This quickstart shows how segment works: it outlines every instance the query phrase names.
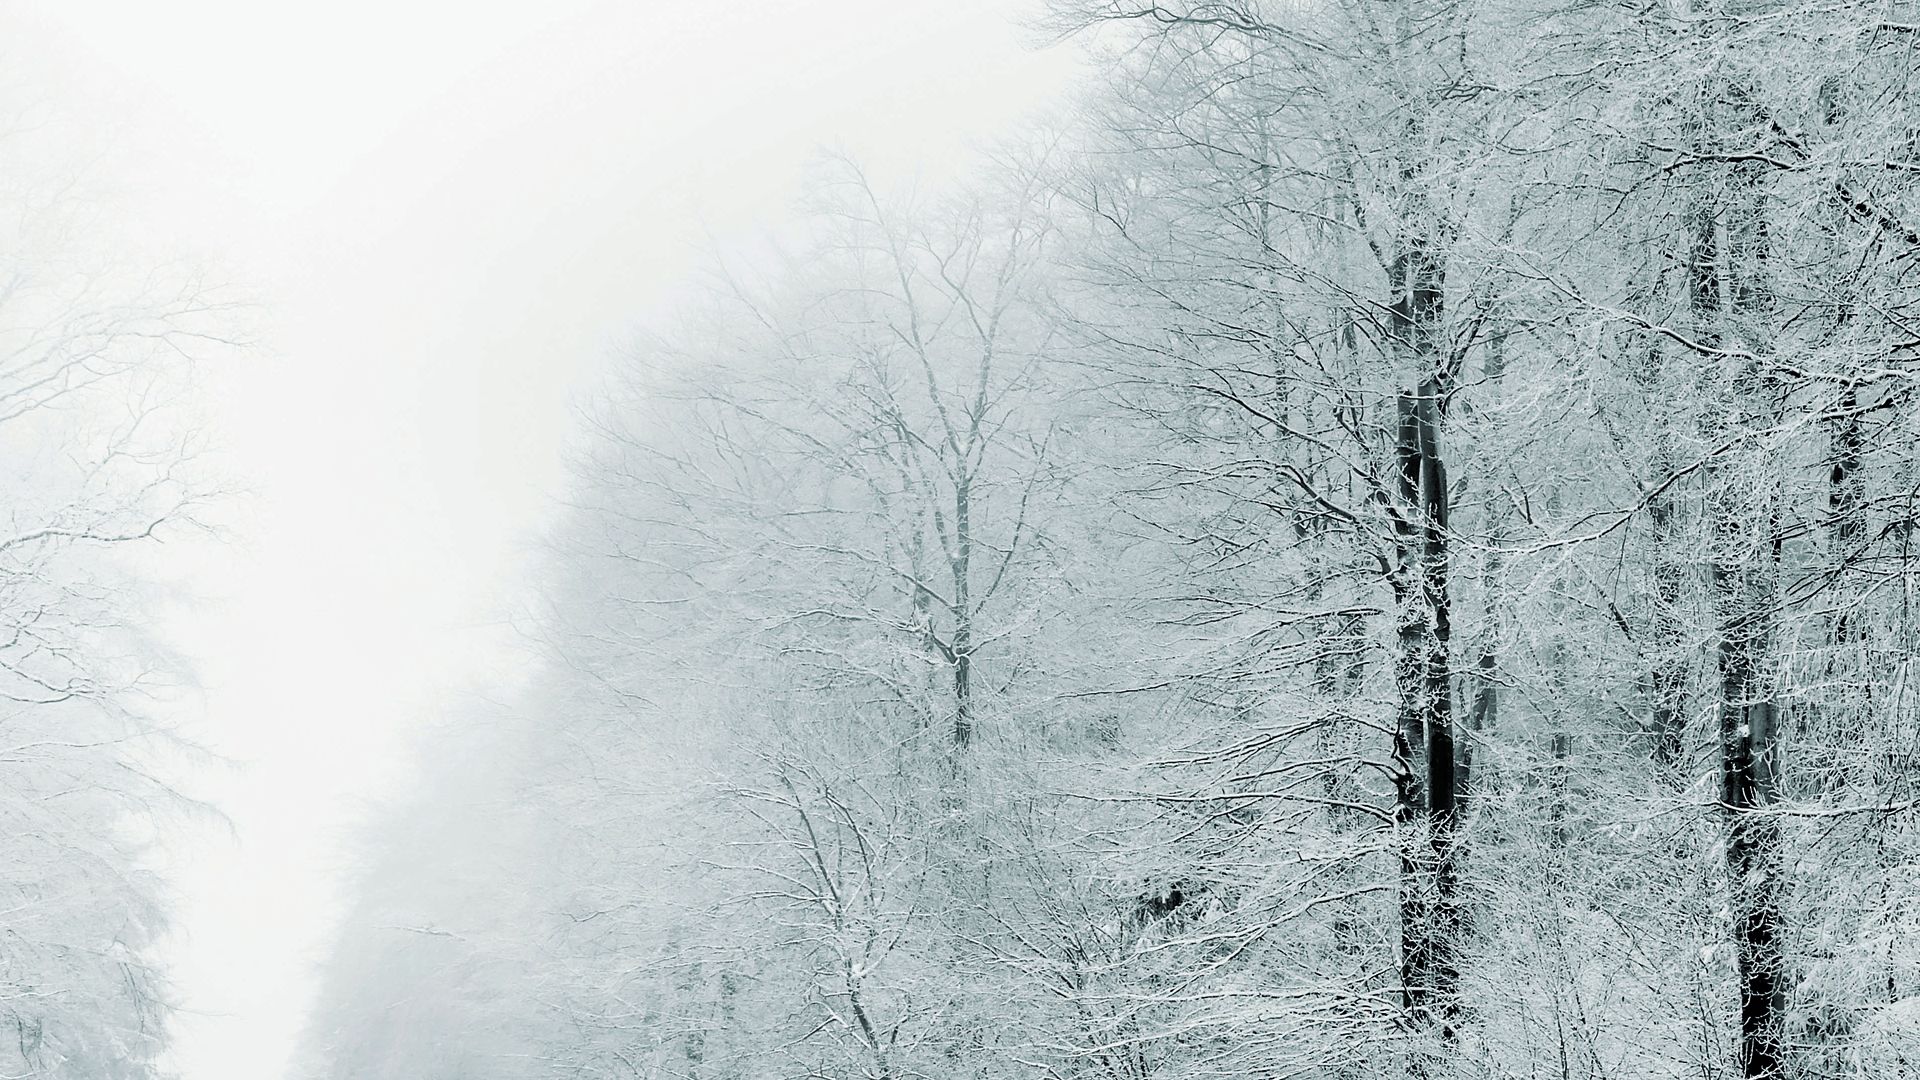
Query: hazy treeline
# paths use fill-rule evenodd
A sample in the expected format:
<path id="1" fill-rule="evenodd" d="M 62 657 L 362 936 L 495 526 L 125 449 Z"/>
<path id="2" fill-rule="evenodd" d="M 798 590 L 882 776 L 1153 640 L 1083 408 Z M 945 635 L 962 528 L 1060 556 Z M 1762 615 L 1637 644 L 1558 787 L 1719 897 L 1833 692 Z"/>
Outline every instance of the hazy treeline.
<path id="1" fill-rule="evenodd" d="M 552 535 L 533 628 L 546 660 L 509 703 L 438 735 L 421 792 L 392 811 L 328 970 L 304 1062 L 313 1077 L 1035 1078 L 1912 1077 L 1920 1074 L 1920 709 L 1915 700 L 1920 314 L 1920 5 L 1902 0 L 1180 0 L 1163 6 L 1060 0 L 1050 16 L 1099 61 L 1070 124 L 1004 153 L 963 192 L 916 199 L 876 191 L 850 162 L 829 163 L 787 261 L 718 273 L 705 303 L 632 353 L 587 410 L 565 522 Z"/>
<path id="2" fill-rule="evenodd" d="M 216 343 L 233 326 L 225 305 L 182 270 L 147 262 L 101 225 L 106 214 L 75 166 L 66 118 L 45 107 L 16 107 L 23 95 L 8 83 L 0 128 L 0 707 L 0 1075 L 16 1078 L 142 1078 L 154 1076 L 165 1041 L 170 996 L 155 951 L 167 927 L 168 898 L 152 857 L 162 830 L 198 809 L 166 779 L 186 755 L 165 722 L 185 674 L 153 637 L 143 549 L 196 531 L 209 488 L 192 467 L 194 441 L 179 414 L 195 354 Z"/>

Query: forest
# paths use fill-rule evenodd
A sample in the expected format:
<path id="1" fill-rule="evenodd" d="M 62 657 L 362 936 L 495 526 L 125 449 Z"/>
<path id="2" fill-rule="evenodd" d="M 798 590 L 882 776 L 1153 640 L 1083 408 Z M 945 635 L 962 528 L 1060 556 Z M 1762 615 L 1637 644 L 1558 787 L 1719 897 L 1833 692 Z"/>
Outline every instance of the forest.
<path id="1" fill-rule="evenodd" d="M 824 160 L 779 260 L 717 260 L 702 299 L 630 350 L 584 411 L 564 523 L 549 537 L 533 634 L 545 659 L 509 702 L 441 733 L 423 789 L 392 813 L 329 968 L 309 1047 L 313 1077 L 920 1078 L 1887 1078 L 1920 1076 L 1920 711 L 1915 700 L 1920 323 L 1920 6 L 1881 2 L 1454 0 L 1060 2 L 1048 29 L 1095 52 L 1097 73 L 1067 120 L 1008 144 L 951 191 L 880 191 L 852 160 Z"/>
<path id="2" fill-rule="evenodd" d="M 623 348 L 578 407 L 558 516 L 533 557 L 535 603 L 515 621 L 532 659 L 423 736 L 409 790 L 372 814 L 292 1075 L 311 1080 L 1915 1080 L 1920 1069 L 1920 177 L 1920 1 L 1871 0 L 1052 0 L 1030 36 L 1088 59 L 1073 100 L 936 183 L 882 184 L 852 155 L 822 153 L 775 243 L 714 253 L 690 298 Z M 147 857 L 165 821 L 203 812 L 153 765 L 179 753 L 162 718 L 180 667 L 129 612 L 142 563 L 122 553 L 200 524 L 192 441 L 160 420 L 181 356 L 221 339 L 222 306 L 192 281 L 101 279 L 11 254 L 48 246 L 23 236 L 0 248 L 0 444 L 10 452 L 0 550 L 1 1077 L 165 1078 L 170 999 L 152 948 L 167 924 L 167 890 Z"/>

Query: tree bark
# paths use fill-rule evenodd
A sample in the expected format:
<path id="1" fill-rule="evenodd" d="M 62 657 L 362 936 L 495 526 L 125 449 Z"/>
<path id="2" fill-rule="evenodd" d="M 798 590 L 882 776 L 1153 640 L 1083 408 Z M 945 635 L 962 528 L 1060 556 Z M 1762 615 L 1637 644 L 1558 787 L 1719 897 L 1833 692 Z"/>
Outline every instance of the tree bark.
<path id="1" fill-rule="evenodd" d="M 1440 442 L 1442 405 L 1449 388 L 1438 340 L 1443 308 L 1444 266 L 1433 243 L 1423 201 L 1415 199 L 1412 226 L 1389 270 L 1395 294 L 1392 312 L 1396 339 L 1420 375 L 1414 389 L 1398 397 L 1399 537 L 1398 718 L 1395 747 L 1398 782 L 1396 817 L 1402 829 L 1401 964 L 1403 1006 L 1415 1021 L 1436 1025 L 1444 1040 L 1454 1038 L 1458 988 L 1457 897 L 1457 791 L 1450 661 L 1451 615 L 1448 593 L 1448 486 Z"/>
<path id="2" fill-rule="evenodd" d="M 1768 467 L 1762 456 L 1747 452 L 1732 456 L 1739 469 L 1716 466 L 1710 479 L 1713 562 L 1710 575 L 1717 616 L 1719 692 L 1717 710 L 1725 852 L 1739 1010 L 1738 1065 L 1747 1080 L 1774 1080 L 1782 1075 L 1786 1000 L 1781 899 L 1785 889 L 1780 820 L 1766 811 L 1776 798 L 1776 711 L 1767 670 L 1773 645 L 1773 583 L 1779 551 L 1775 490 L 1761 472 Z M 1688 300 L 1703 342 L 1714 348 L 1723 343 L 1727 315 L 1742 319 L 1765 310 L 1766 228 L 1758 185 L 1747 176 L 1736 178 L 1737 199 L 1697 199 L 1691 224 Z M 1749 349 L 1726 390 L 1726 431 L 1746 431 L 1764 422 L 1769 410 L 1766 387 Z M 1722 292 L 1723 278 L 1731 284 L 1731 306 Z"/>
<path id="3" fill-rule="evenodd" d="M 956 747 L 962 749 L 969 747 L 974 737 L 974 715 L 972 695 L 973 606 L 971 584 L 971 503 L 969 485 L 963 476 L 956 484 L 954 496 L 954 551 L 951 562 L 953 585 L 953 616 L 952 665 L 954 705 L 953 738 Z"/>

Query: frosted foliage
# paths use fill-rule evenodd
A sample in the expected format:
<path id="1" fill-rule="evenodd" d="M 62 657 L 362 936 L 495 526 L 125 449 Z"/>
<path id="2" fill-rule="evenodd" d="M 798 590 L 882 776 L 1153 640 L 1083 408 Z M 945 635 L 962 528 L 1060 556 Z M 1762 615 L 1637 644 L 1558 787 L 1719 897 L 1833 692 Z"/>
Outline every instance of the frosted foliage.
<path id="1" fill-rule="evenodd" d="M 1912 539 L 1920 240 L 1913 4 L 1387 0 L 1135 4 L 1060 0 L 1047 15 L 1093 72 L 1067 119 L 1004 147 L 963 182 L 917 194 L 888 191 L 839 158 L 823 162 L 778 252 L 718 252 L 707 291 L 672 324 L 634 341 L 583 407 L 563 517 L 544 540 L 527 629 L 541 662 L 507 702 L 469 708 L 426 742 L 423 786 L 372 825 L 357 909 L 342 927 L 301 1065 L 317 1078 L 598 1077 L 1133 1080 L 1654 1077 L 1890 1080 L 1915 1075 L 1920 974 Z"/>

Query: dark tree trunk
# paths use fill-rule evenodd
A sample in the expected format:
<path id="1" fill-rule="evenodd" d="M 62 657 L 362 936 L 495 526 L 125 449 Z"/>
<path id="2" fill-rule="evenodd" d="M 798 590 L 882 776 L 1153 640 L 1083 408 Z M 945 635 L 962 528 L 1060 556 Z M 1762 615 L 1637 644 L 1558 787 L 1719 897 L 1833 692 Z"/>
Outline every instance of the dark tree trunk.
<path id="1" fill-rule="evenodd" d="M 1719 693 L 1717 706 L 1722 810 L 1727 821 L 1725 850 L 1739 1008 L 1738 1065 L 1747 1080 L 1775 1080 L 1782 1076 L 1786 1001 L 1781 899 L 1785 889 L 1780 820 L 1767 812 L 1776 795 L 1776 715 L 1768 672 L 1773 644 L 1773 582 L 1779 557 L 1776 491 L 1762 473 L 1769 467 L 1763 457 L 1746 451 L 1729 458 L 1740 468 L 1714 467 L 1709 494 L 1713 541 L 1711 584 L 1717 614 Z M 1693 215 L 1688 288 L 1689 303 L 1702 341 L 1713 348 L 1724 344 L 1729 316 L 1734 329 L 1767 307 L 1765 209 L 1753 176 L 1736 176 L 1738 198 L 1697 201 Z M 1770 412 L 1769 387 L 1749 356 L 1724 390 L 1727 432 L 1744 431 L 1763 423 Z M 1731 285 L 1731 306 L 1722 292 L 1723 278 Z M 1721 251 L 1723 229 L 1731 250 Z"/>
<path id="2" fill-rule="evenodd" d="M 1444 1039 L 1454 1038 L 1458 1005 L 1457 832 L 1458 811 L 1450 659 L 1451 615 L 1448 591 L 1448 486 L 1440 442 L 1442 409 L 1449 387 L 1438 336 L 1443 310 L 1444 267 L 1421 214 L 1389 270 L 1394 288 L 1393 323 L 1398 343 L 1419 375 L 1414 389 L 1398 398 L 1399 570 L 1395 588 L 1400 602 L 1398 634 L 1397 815 L 1405 838 L 1402 849 L 1401 917 L 1403 1005 L 1414 1020 L 1436 1026 Z"/>
<path id="3" fill-rule="evenodd" d="M 1831 439 L 1829 487 L 1829 503 L 1832 570 L 1838 582 L 1846 577 L 1859 554 L 1858 550 L 1864 530 L 1864 477 L 1861 472 L 1864 438 L 1856 383 L 1849 381 L 1843 390 Z M 1842 591 L 1843 604 L 1836 614 L 1833 626 L 1833 642 L 1837 647 L 1850 645 L 1860 638 L 1860 627 L 1845 605 Z"/>

